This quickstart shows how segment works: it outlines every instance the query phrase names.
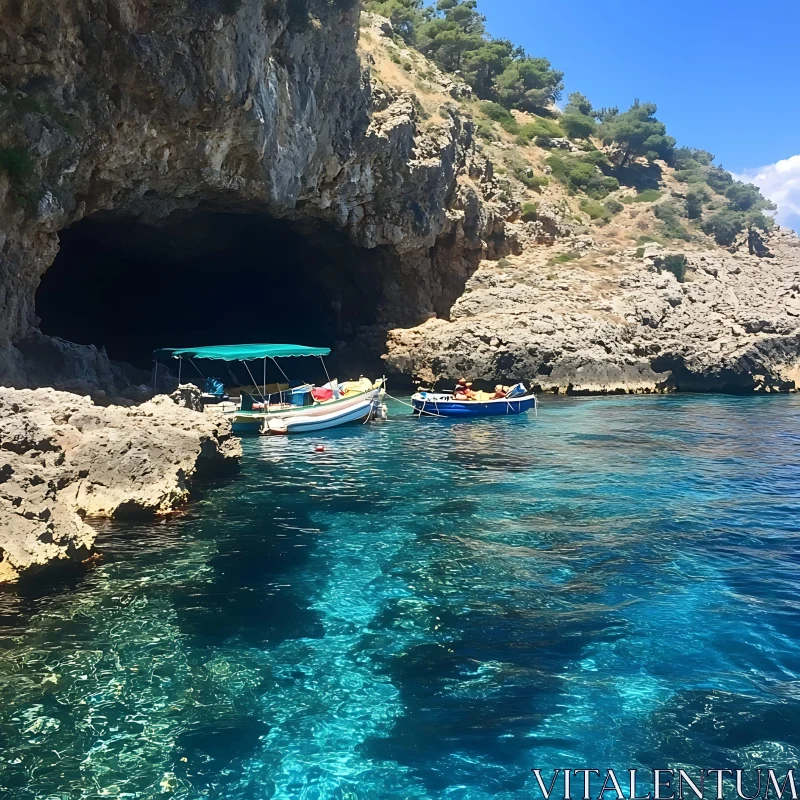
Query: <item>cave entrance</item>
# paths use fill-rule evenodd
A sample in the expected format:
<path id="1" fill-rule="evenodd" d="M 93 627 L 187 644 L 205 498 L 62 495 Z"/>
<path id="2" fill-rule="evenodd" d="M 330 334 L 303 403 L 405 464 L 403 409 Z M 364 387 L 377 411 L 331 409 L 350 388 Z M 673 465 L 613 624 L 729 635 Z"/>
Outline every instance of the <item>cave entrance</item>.
<path id="1" fill-rule="evenodd" d="M 61 231 L 59 255 L 43 277 L 35 299 L 42 332 L 78 343 L 105 347 L 110 358 L 149 370 L 155 348 L 269 342 L 327 346 L 354 338 L 359 328 L 375 322 L 381 291 L 377 275 L 379 253 L 355 247 L 341 231 L 317 222 L 302 225 L 266 217 L 261 213 L 235 213 L 204 209 L 174 214 L 155 227 L 130 218 L 94 215 Z"/>

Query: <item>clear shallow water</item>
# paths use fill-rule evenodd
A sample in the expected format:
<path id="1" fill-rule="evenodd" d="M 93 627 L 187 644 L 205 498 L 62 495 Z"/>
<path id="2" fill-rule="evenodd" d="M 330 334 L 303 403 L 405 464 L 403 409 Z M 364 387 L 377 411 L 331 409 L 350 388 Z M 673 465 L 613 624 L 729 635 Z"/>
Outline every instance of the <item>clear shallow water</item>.
<path id="1" fill-rule="evenodd" d="M 103 529 L 104 564 L 48 596 L 0 597 L 0 787 L 9 798 L 204 797 L 249 800 L 279 798 L 363 800 L 520 798 L 537 796 L 531 767 L 792 767 L 800 754 L 800 396 L 759 398 L 643 397 L 544 402 L 538 417 L 463 422 L 412 419 L 397 405 L 391 423 L 335 431 L 324 438 L 247 439 L 242 473 L 171 522 Z"/>

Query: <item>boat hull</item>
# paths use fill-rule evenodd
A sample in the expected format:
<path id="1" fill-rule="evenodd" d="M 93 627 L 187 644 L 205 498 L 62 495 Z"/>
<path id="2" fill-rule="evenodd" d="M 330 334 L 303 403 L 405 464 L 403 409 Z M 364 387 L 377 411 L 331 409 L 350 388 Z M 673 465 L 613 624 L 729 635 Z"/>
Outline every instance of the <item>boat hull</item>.
<path id="1" fill-rule="evenodd" d="M 310 406 L 302 406 L 283 408 L 266 411 L 254 411 L 250 412 L 238 411 L 231 413 L 232 430 L 234 434 L 258 433 L 265 429 L 270 420 L 277 419 L 288 419 L 298 417 L 313 417 L 326 415 L 334 411 L 346 409 L 363 402 L 368 397 L 372 397 L 382 389 L 374 389 L 367 392 L 363 392 L 338 400 L 315 404 Z"/>
<path id="2" fill-rule="evenodd" d="M 421 416 L 431 416 L 465 418 L 496 416 L 518 415 L 534 409 L 536 405 L 535 396 L 529 395 L 511 399 L 503 399 L 484 401 L 457 401 L 446 395 L 418 394 L 411 397 L 414 413 Z"/>
<path id="3" fill-rule="evenodd" d="M 311 433 L 350 424 L 362 423 L 367 421 L 374 412 L 380 407 L 382 390 L 378 389 L 369 392 L 358 398 L 358 402 L 332 408 L 319 407 L 327 412 L 322 414 L 318 409 L 315 414 L 284 416 L 277 416 L 265 421 L 261 432 L 276 435 L 281 435 Z"/>

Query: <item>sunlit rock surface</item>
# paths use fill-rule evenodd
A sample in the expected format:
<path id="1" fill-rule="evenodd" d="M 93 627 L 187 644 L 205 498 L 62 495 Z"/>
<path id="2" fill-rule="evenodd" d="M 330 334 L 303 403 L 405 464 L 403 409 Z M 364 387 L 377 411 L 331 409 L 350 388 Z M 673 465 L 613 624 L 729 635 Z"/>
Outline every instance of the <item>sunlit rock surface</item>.
<path id="1" fill-rule="evenodd" d="M 719 249 L 685 249 L 687 272 L 682 283 L 662 265 L 671 251 L 655 244 L 621 250 L 610 256 L 593 245 L 570 253 L 572 260 L 554 264 L 553 251 L 528 250 L 501 263 L 486 260 L 468 282 L 464 295 L 455 303 L 449 320 L 433 319 L 416 329 L 392 331 L 387 362 L 396 371 L 411 373 L 426 382 L 463 376 L 488 381 L 521 379 L 548 391 L 579 393 L 687 391 L 788 391 L 800 386 L 800 241 L 792 231 L 779 229 L 767 239 L 773 257 L 759 258 L 744 251 L 732 254 Z"/>
<path id="2" fill-rule="evenodd" d="M 0 389 L 0 582 L 16 580 L 21 574 L 32 573 L 54 562 L 79 562 L 89 557 L 96 534 L 83 518 L 164 514 L 186 503 L 192 479 L 210 476 L 236 463 L 241 453 L 239 440 L 231 437 L 229 423 L 218 415 L 207 415 L 181 408 L 165 395 L 135 407 L 98 407 L 88 398 L 47 389 L 31 390 Z"/>

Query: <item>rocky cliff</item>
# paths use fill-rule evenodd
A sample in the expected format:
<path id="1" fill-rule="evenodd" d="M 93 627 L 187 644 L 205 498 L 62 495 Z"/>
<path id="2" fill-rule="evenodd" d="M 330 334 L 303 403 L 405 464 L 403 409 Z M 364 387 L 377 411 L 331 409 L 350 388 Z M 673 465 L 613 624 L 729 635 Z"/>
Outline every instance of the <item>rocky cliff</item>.
<path id="1" fill-rule="evenodd" d="M 448 94 L 432 119 L 411 94 L 374 81 L 358 50 L 359 12 L 356 3 L 326 0 L 203 0 L 188 4 L 154 0 L 7 3 L 0 12 L 0 339 L 0 380 L 13 386 L 42 382 L 39 365 L 45 343 L 55 351 L 49 358 L 50 383 L 68 389 L 117 381 L 90 347 L 81 358 L 61 359 L 59 342 L 41 342 L 33 299 L 40 277 L 56 257 L 59 230 L 89 216 L 134 218 L 154 225 L 177 213 L 210 208 L 261 214 L 294 225 L 313 238 L 322 224 L 345 233 L 352 245 L 370 256 L 370 277 L 377 282 L 375 320 L 408 324 L 445 311 L 503 223 L 480 199 L 469 178 L 483 169 L 473 161 L 472 125 Z"/>
<path id="2" fill-rule="evenodd" d="M 72 347 L 38 333 L 34 297 L 39 279 L 57 254 L 59 231 L 84 219 L 136 220 L 154 226 L 204 210 L 254 214 L 290 226 L 326 249 L 333 230 L 351 247 L 336 263 L 354 266 L 330 299 L 341 305 L 353 283 L 371 282 L 371 323 L 360 332 L 363 346 L 384 354 L 391 374 L 431 381 L 461 376 L 493 382 L 521 378 L 547 389 L 577 392 L 678 389 L 793 389 L 798 371 L 798 250 L 792 234 L 778 231 L 768 243 L 770 259 L 724 251 L 698 232 L 691 242 L 658 241 L 654 227 L 659 203 L 682 191 L 665 164 L 656 167 L 657 202 L 630 205 L 610 223 L 595 219 L 555 180 L 546 189 L 544 157 L 554 149 L 576 150 L 568 139 L 521 146 L 482 116 L 468 89 L 404 46 L 384 19 L 364 14 L 350 0 L 198 0 L 189 4 L 157 0 L 55 0 L 5 3 L 0 20 L 0 383 L 17 386 L 46 384 L 66 389 L 122 391 L 133 379 L 94 347 Z M 674 275 L 663 267 L 676 254 L 685 256 L 685 274 Z"/>
<path id="3" fill-rule="evenodd" d="M 239 440 L 230 436 L 230 424 L 220 416 L 203 414 L 179 407 L 165 395 L 136 407 L 98 407 L 88 398 L 47 389 L 31 390 L 0 389 L 0 583 L 8 582 L 55 564 L 78 563 L 91 557 L 95 534 L 85 518 L 164 514 L 185 504 L 193 480 L 214 474 L 236 463 L 241 451 Z"/>
<path id="4" fill-rule="evenodd" d="M 448 320 L 432 319 L 417 329 L 391 331 L 389 360 L 396 371 L 413 374 L 426 383 L 462 375 L 484 382 L 526 380 L 540 390 L 580 394 L 673 391 L 793 391 L 800 383 L 800 241 L 792 231 L 778 230 L 769 238 L 773 258 L 759 258 L 744 251 L 732 254 L 719 249 L 670 250 L 656 243 L 607 251 L 590 240 L 574 238 L 549 251 L 533 248 L 498 262 L 483 262 L 454 306 Z M 685 261 L 682 280 L 665 268 L 669 255 Z"/>

